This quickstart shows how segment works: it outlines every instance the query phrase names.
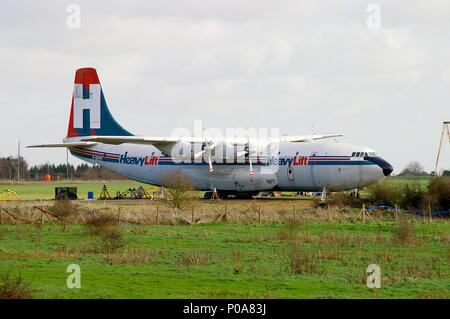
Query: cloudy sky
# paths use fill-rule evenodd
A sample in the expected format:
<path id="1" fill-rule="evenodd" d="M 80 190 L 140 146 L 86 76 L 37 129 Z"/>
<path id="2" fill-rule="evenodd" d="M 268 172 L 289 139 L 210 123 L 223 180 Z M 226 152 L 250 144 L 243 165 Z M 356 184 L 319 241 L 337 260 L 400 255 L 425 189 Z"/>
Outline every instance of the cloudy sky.
<path id="1" fill-rule="evenodd" d="M 135 134 L 157 136 L 171 135 L 174 127 L 192 128 L 194 119 L 202 119 L 208 127 L 278 127 L 283 134 L 308 134 L 312 125 L 317 133 L 344 133 L 342 141 L 371 147 L 394 165 L 396 174 L 412 159 L 421 162 L 428 171 L 433 170 L 443 121 L 450 120 L 450 2 L 446 0 L 385 1 L 323 0 L 261 1 L 221 0 L 185 1 L 31 1 L 3 0 L 0 12 L 0 128 L 1 143 L 0 156 L 16 154 L 18 139 L 23 145 L 58 142 L 66 135 L 75 69 L 89 65 L 97 69 L 108 105 L 118 122 Z M 22 154 L 30 164 L 65 162 L 65 150 L 22 149 Z M 67 8 L 70 3 L 79 4 L 81 28 L 69 28 Z M 440 167 L 450 169 L 450 144 L 445 141 Z M 379 21 L 370 6 L 373 2 L 380 10 Z M 71 163 L 80 163 L 71 156 Z"/>

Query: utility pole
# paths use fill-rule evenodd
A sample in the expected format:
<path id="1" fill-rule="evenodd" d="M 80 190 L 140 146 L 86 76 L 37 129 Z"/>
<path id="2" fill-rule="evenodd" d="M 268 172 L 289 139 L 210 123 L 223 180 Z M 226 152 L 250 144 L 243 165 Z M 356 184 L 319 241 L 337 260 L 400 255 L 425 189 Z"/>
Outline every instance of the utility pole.
<path id="1" fill-rule="evenodd" d="M 17 180 L 19 183 L 20 179 L 20 140 L 19 138 L 18 147 L 18 155 L 17 162 L 18 160 L 17 165 Z"/>
<path id="2" fill-rule="evenodd" d="M 447 135 L 449 143 L 450 143 L 450 131 L 448 126 L 450 123 L 450 121 L 444 121 L 443 123 L 440 141 L 438 151 L 435 168 L 434 175 L 436 177 L 438 173 L 438 164 L 441 150 L 442 144 L 444 137 L 446 131 L 447 133 Z"/>
<path id="3" fill-rule="evenodd" d="M 66 179 L 69 180 L 69 168 L 68 153 L 68 148 L 66 148 Z"/>

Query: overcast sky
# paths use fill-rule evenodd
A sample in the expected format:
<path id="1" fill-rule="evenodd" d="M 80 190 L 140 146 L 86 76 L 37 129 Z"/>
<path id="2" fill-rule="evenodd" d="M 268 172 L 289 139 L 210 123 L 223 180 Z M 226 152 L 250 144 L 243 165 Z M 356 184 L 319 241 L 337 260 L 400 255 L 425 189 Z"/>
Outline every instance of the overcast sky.
<path id="1" fill-rule="evenodd" d="M 412 159 L 421 162 L 427 171 L 433 170 L 443 121 L 450 119 L 450 4 L 448 0 L 422 1 L 335 1 L 272 1 L 212 0 L 196 1 L 32 1 L 2 0 L 0 14 L 0 156 L 16 154 L 19 137 L 23 145 L 58 142 L 66 136 L 75 70 L 89 65 L 97 69 L 108 106 L 118 122 L 135 134 L 154 136 L 170 135 L 175 127 L 193 128 L 193 120 L 202 119 L 208 127 L 279 127 L 282 134 L 309 134 L 312 125 L 317 133 L 343 133 L 342 141 L 373 148 L 394 166 L 396 174 Z M 30 164 L 65 162 L 65 149 L 22 149 L 22 154 Z M 77 2 L 81 9 L 80 29 L 67 27 L 67 5 Z M 368 28 L 367 21 L 373 26 L 374 11 L 366 12 L 371 2 L 379 6 L 381 24 L 379 28 Z M 450 143 L 445 140 L 440 167 L 450 169 Z M 72 163 L 80 163 L 73 157 L 69 158 Z"/>

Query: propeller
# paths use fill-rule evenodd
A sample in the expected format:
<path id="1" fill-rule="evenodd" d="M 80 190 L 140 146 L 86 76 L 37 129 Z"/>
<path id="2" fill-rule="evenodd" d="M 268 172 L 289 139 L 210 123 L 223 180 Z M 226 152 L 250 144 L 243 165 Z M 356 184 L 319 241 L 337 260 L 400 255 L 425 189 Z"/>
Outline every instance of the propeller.
<path id="1" fill-rule="evenodd" d="M 208 161 L 210 172 L 211 175 L 214 171 L 211 158 L 211 154 L 214 149 L 219 143 L 218 141 L 217 141 L 210 144 L 203 144 L 202 147 L 202 151 L 198 152 L 194 154 L 194 158 L 199 158 L 206 154 L 208 155 Z"/>
<path id="2" fill-rule="evenodd" d="M 249 134 L 247 134 L 247 145 L 245 147 L 245 151 L 248 155 L 249 161 L 249 170 L 250 176 L 253 176 L 253 171 L 252 160 L 250 152 L 250 141 Z M 246 130 L 249 131 L 249 128 Z"/>
<path id="3" fill-rule="evenodd" d="M 211 159 L 211 155 L 209 152 L 208 159 L 210 173 L 211 175 L 214 171 Z"/>

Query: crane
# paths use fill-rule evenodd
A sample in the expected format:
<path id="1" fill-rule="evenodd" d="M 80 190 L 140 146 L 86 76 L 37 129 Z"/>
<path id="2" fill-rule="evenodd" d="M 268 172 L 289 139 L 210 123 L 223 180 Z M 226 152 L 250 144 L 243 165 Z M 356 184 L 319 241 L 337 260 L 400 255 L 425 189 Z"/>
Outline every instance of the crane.
<path id="1" fill-rule="evenodd" d="M 449 143 L 450 143 L 450 132 L 449 127 L 450 121 L 444 121 L 443 123 L 440 141 L 438 150 L 435 168 L 434 172 L 434 176 L 437 176 L 437 172 L 439 159 L 442 146 L 442 144 L 444 137 L 446 131 L 447 133 L 447 135 Z"/>

